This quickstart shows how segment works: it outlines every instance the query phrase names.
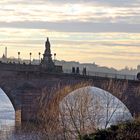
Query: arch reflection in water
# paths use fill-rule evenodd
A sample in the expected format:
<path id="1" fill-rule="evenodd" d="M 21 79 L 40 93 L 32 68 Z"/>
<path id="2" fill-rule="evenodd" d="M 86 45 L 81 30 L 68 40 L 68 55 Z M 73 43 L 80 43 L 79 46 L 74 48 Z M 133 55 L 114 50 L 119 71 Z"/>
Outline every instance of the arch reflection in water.
<path id="1" fill-rule="evenodd" d="M 15 113 L 14 108 L 11 102 L 8 97 L 0 87 L 0 127 L 7 126 L 7 127 L 10 126 L 14 126 L 15 122 Z"/>
<path id="2" fill-rule="evenodd" d="M 89 86 L 87 87 L 81 88 L 72 92 L 65 97 L 63 99 L 60 104 L 61 115 L 60 118 L 62 121 L 62 126 L 67 128 L 64 128 L 70 131 L 76 131 L 78 130 L 84 132 L 92 132 L 97 129 L 104 128 L 106 128 L 113 124 L 116 124 L 117 122 L 129 120 L 133 119 L 131 114 L 125 105 L 118 99 L 110 93 L 101 89 L 94 87 Z"/>

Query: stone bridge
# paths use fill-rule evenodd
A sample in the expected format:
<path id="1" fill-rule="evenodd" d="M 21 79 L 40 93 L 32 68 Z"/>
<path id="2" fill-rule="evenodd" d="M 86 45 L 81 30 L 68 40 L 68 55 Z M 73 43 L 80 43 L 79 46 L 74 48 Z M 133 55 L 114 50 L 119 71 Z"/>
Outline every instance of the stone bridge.
<path id="1" fill-rule="evenodd" d="M 1 62 L 0 67 L 0 86 L 9 98 L 15 110 L 16 120 L 17 122 L 28 121 L 32 121 L 36 119 L 36 115 L 38 112 L 38 103 L 36 99 L 38 99 L 41 95 L 42 97 L 42 93 L 46 88 L 46 93 L 44 94 L 50 94 L 48 93 L 54 94 L 59 91 L 63 89 L 63 87 L 68 86 L 72 87 L 71 90 L 72 91 L 76 89 L 85 85 L 81 84 L 81 86 L 74 86 L 81 83 L 84 83 L 85 83 L 89 85 L 98 87 L 107 91 L 114 95 L 122 101 L 127 107 L 133 116 L 134 115 L 138 115 L 140 112 L 140 81 L 128 80 L 123 80 L 107 78 L 92 76 L 86 76 L 76 74 L 56 73 L 48 73 L 44 71 L 40 70 L 37 69 L 37 65 L 35 70 L 34 68 L 35 66 L 30 65 L 26 70 L 22 68 L 20 68 L 24 66 L 20 64 L 2 64 Z M 66 91 L 69 92 L 65 94 L 68 94 L 70 91 Z"/>
<path id="2" fill-rule="evenodd" d="M 16 63 L 4 63 L 0 62 L 0 86 L 9 98 L 15 110 L 16 122 L 29 121 L 33 121 L 37 119 L 37 115 L 40 110 L 38 100 L 42 95 L 42 93 L 46 94 L 51 96 L 47 102 L 49 102 L 49 106 L 51 105 L 51 101 L 60 91 L 67 92 L 63 94 L 65 95 L 74 90 L 81 87 L 88 85 L 95 86 L 105 90 L 116 96 L 118 98 L 127 106 L 132 115 L 140 115 L 140 81 L 120 79 L 114 78 L 95 76 L 91 76 L 76 74 L 67 73 L 67 74 L 62 72 L 62 66 L 56 66 L 52 60 L 52 56 L 51 52 L 49 39 L 47 37 L 47 41 L 45 43 L 45 50 L 40 65 L 31 65 L 31 60 L 29 65 L 25 64 Z M 62 90 L 69 85 L 69 90 Z M 7 58 L 4 57 L 4 60 L 7 61 Z M 46 103 L 42 101 L 42 105 Z"/>

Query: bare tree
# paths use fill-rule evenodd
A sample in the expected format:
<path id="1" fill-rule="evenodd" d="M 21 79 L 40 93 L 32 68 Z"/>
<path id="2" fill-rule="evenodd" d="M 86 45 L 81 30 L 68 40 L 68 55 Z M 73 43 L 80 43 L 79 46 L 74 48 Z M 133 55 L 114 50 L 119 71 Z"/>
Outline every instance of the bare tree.
<path id="1" fill-rule="evenodd" d="M 63 129 L 65 134 L 65 138 L 69 139 L 71 135 L 71 138 L 77 137 L 82 140 L 82 136 L 86 133 L 90 133 L 95 131 L 99 128 L 106 128 L 111 124 L 116 122 L 115 118 L 117 114 L 117 111 L 119 114 L 121 110 L 121 119 L 125 120 L 124 119 L 122 114 L 126 112 L 126 107 L 122 106 L 122 103 L 109 93 L 102 90 L 99 90 L 100 93 L 96 94 L 97 93 L 90 93 L 93 92 L 89 89 L 92 87 L 87 87 L 78 90 L 66 96 L 62 101 L 60 105 L 60 114 L 61 126 Z"/>

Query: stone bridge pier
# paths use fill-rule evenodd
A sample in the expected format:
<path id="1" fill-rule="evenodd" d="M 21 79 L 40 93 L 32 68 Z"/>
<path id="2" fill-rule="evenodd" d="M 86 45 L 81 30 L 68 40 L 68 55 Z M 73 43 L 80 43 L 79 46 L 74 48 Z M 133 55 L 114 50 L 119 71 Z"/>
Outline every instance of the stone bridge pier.
<path id="1" fill-rule="evenodd" d="M 40 97 L 42 92 L 41 89 L 38 88 L 33 86 L 34 85 L 29 82 L 26 82 L 20 85 L 16 84 L 18 85 L 13 89 L 10 89 L 10 86 L 8 91 L 3 87 L 1 87 L 6 94 L 9 98 L 14 108 L 15 112 L 15 122 L 17 126 L 21 124 L 21 122 L 24 122 L 33 121 L 37 119 L 38 107 L 38 102 L 37 102 Z M 6 87 L 8 87 L 7 85 Z"/>

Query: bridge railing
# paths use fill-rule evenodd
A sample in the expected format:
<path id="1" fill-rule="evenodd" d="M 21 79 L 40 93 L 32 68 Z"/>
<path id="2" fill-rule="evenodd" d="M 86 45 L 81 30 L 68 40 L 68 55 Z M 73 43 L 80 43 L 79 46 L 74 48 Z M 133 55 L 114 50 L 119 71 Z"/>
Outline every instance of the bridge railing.
<path id="1" fill-rule="evenodd" d="M 100 72 L 92 71 L 88 71 L 87 70 L 86 75 L 89 76 L 103 77 L 110 78 L 122 79 L 133 80 L 137 80 L 137 76 L 135 75 L 126 75 L 115 73 L 117 74 L 113 73 L 108 73 Z M 69 74 L 73 72 L 71 71 L 73 70 L 67 69 L 62 70 L 65 72 L 63 73 L 69 73 Z M 79 73 L 81 75 L 83 75 L 81 70 Z"/>
<path id="2" fill-rule="evenodd" d="M 35 72 L 40 70 L 40 69 L 39 65 L 35 65 L 27 64 L 29 65 L 23 64 L 19 64 L 7 63 L 9 64 L 5 63 L 0 63 L 0 68 L 1 70 L 20 71 L 35 71 Z M 86 75 L 89 76 L 103 77 L 110 78 L 122 79 L 133 80 L 138 80 L 136 75 L 126 75 L 115 73 L 106 73 L 102 72 L 90 71 L 86 71 Z M 65 73 L 72 74 L 72 70 L 68 69 L 63 69 L 64 74 Z M 83 75 L 82 71 L 79 71 L 79 74 L 82 75 Z M 58 67 L 59 69 L 59 66 Z"/>
<path id="3" fill-rule="evenodd" d="M 9 71 L 7 70 L 12 71 L 38 71 L 39 69 L 39 65 L 35 65 L 27 64 L 29 65 L 25 64 L 11 63 L 0 63 L 0 68 L 1 70 L 5 70 Z"/>

